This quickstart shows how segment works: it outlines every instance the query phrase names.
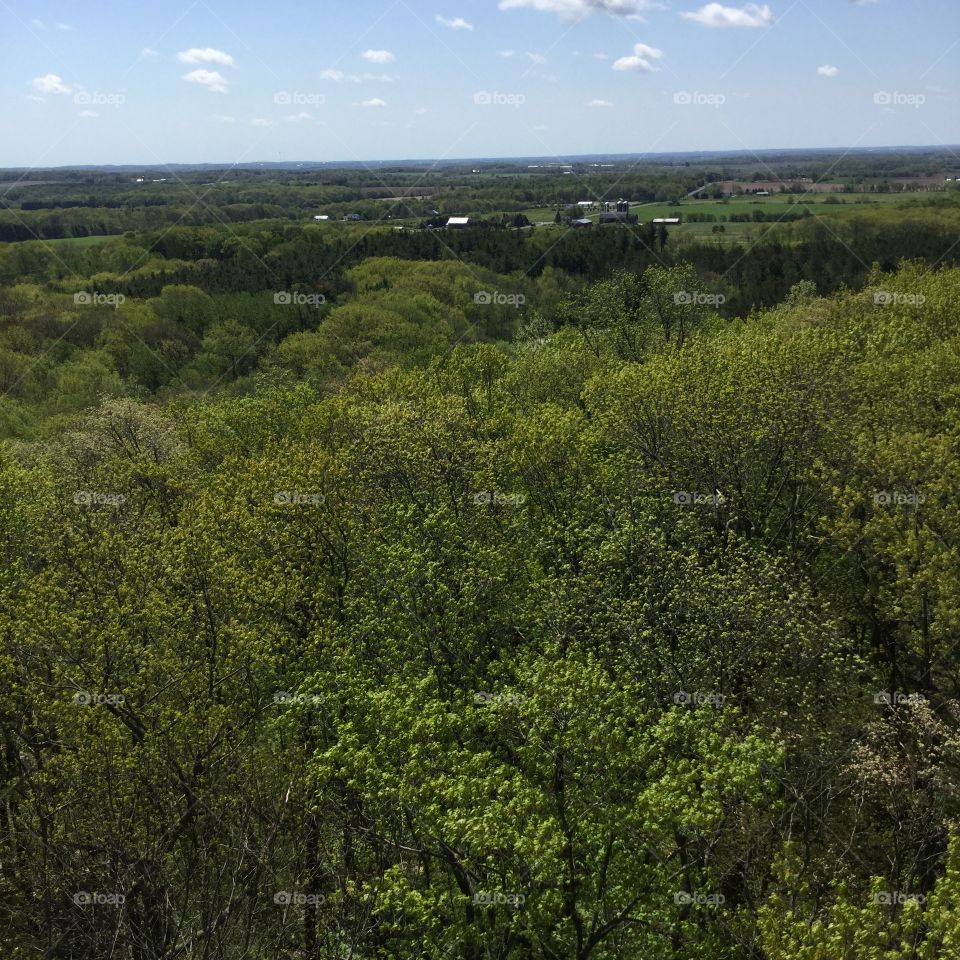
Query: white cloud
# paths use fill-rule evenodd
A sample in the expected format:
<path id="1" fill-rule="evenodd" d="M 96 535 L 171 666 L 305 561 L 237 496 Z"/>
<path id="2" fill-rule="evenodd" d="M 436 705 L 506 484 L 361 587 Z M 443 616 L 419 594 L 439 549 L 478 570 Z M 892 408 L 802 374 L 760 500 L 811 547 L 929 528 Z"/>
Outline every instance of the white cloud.
<path id="1" fill-rule="evenodd" d="M 604 52 L 598 52 L 593 54 L 593 58 L 599 60 L 604 61 L 609 59 L 609 55 Z"/>
<path id="2" fill-rule="evenodd" d="M 462 18 L 458 17 L 451 19 L 446 18 L 438 14 L 435 19 L 440 24 L 448 29 L 457 30 L 474 31 L 474 25 Z"/>
<path id="3" fill-rule="evenodd" d="M 662 51 L 642 43 L 638 43 L 634 45 L 633 55 L 620 58 L 613 63 L 612 69 L 616 71 L 649 72 L 656 72 L 658 68 L 653 65 L 652 60 L 660 59 L 663 55 Z"/>
<path id="4" fill-rule="evenodd" d="M 501 0 L 498 7 L 503 10 L 514 8 L 530 7 L 538 11 L 553 13 L 567 20 L 579 20 L 593 12 L 599 12 L 628 17 L 635 17 L 650 5 L 648 0 Z"/>
<path id="5" fill-rule="evenodd" d="M 55 24 L 56 28 L 62 31 L 67 32 L 74 32 L 74 28 L 67 24 L 59 22 Z"/>
<path id="6" fill-rule="evenodd" d="M 597 108 L 612 108 L 613 106 L 612 102 L 606 100 L 600 99 L 595 99 L 588 102 L 588 107 Z"/>
<path id="7" fill-rule="evenodd" d="M 43 30 L 47 29 L 44 22 L 35 18 L 30 21 L 32 26 L 38 29 Z"/>
<path id="8" fill-rule="evenodd" d="M 99 116 L 97 112 L 89 110 L 83 110 L 78 113 L 78 116 L 82 118 L 95 118 Z"/>
<path id="9" fill-rule="evenodd" d="M 256 118 L 250 121 L 252 126 L 259 127 L 268 127 L 273 125 L 271 120 L 263 118 Z"/>
<path id="10" fill-rule="evenodd" d="M 772 11 L 768 5 L 759 6 L 753 3 L 749 3 L 740 8 L 728 7 L 716 2 L 705 5 L 696 12 L 682 12 L 681 17 L 711 28 L 721 28 L 742 27 L 753 28 L 767 26 L 773 23 Z"/>
<path id="11" fill-rule="evenodd" d="M 224 93 L 228 93 L 228 82 L 219 72 L 202 69 L 197 69 L 183 76 L 184 81 L 196 83 L 207 87 L 210 92 Z"/>
<path id="12" fill-rule="evenodd" d="M 377 50 L 369 49 L 363 52 L 362 57 L 367 61 L 372 63 L 383 64 L 394 62 L 395 58 L 393 53 L 387 50 Z"/>
<path id="13" fill-rule="evenodd" d="M 71 88 L 64 83 L 61 77 L 53 73 L 49 73 L 41 77 L 34 78 L 32 82 L 35 89 L 44 95 L 51 94 L 68 94 L 72 92 Z"/>
<path id="14" fill-rule="evenodd" d="M 154 59 L 159 57 L 159 53 L 151 48 L 150 47 L 146 47 L 141 50 L 140 57 L 146 59 Z"/>
<path id="15" fill-rule="evenodd" d="M 548 62 L 545 56 L 536 52 L 527 52 L 527 56 L 534 65 L 543 65 Z"/>
<path id="16" fill-rule="evenodd" d="M 365 108 L 377 108 L 386 106 L 386 102 L 380 98 L 373 98 L 362 102 L 359 105 Z"/>
<path id="17" fill-rule="evenodd" d="M 816 71 L 817 75 L 831 78 L 837 76 L 839 70 L 836 66 L 830 65 L 820 65 Z"/>
<path id="18" fill-rule="evenodd" d="M 217 122 L 222 123 L 230 124 L 235 123 L 235 117 L 228 115 L 221 115 L 216 117 Z"/>
<path id="19" fill-rule="evenodd" d="M 187 50 L 179 52 L 176 57 L 182 62 L 187 64 L 210 63 L 217 63 L 228 66 L 235 66 L 234 58 L 229 54 L 223 51 L 212 48 L 192 48 Z"/>
<path id="20" fill-rule="evenodd" d="M 302 111 L 296 114 L 289 115 L 284 118 L 286 122 L 297 123 L 307 121 L 314 119 L 312 115 L 304 111 Z"/>
<path id="21" fill-rule="evenodd" d="M 416 115 L 424 115 L 428 113 L 428 109 L 424 107 L 420 107 L 414 111 Z"/>
<path id="22" fill-rule="evenodd" d="M 505 59 L 514 58 L 516 51 L 512 50 L 503 50 L 498 52 L 498 56 Z"/>
<path id="23" fill-rule="evenodd" d="M 375 74 L 369 73 L 359 74 L 349 74 L 334 68 L 327 68 L 321 72 L 320 79 L 341 83 L 388 82 L 393 82 L 395 78 L 385 74 Z"/>

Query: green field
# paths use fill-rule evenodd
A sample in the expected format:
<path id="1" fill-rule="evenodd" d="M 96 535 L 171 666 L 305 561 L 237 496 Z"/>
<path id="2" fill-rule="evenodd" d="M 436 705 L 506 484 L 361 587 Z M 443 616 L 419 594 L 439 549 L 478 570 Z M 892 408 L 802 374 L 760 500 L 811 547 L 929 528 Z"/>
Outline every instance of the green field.
<path id="1" fill-rule="evenodd" d="M 712 199 L 686 198 L 678 203 L 660 201 L 631 205 L 631 212 L 638 215 L 640 224 L 661 217 L 680 217 L 684 221 L 680 225 L 670 226 L 670 230 L 681 235 L 715 240 L 719 243 L 729 240 L 752 238 L 764 228 L 775 225 L 776 219 L 759 222 L 730 222 L 724 219 L 734 215 L 750 214 L 760 208 L 769 217 L 777 218 L 807 211 L 814 216 L 834 216 L 854 212 L 865 212 L 897 205 L 908 206 L 931 197 L 929 193 L 899 194 L 838 193 L 797 196 L 791 204 L 786 195 L 756 196 L 744 196 L 720 200 Z M 537 207 L 523 211 L 532 223 L 554 222 L 556 208 Z M 713 222 L 689 222 L 688 217 L 693 214 L 710 214 L 717 219 Z M 600 211 L 595 209 L 582 215 L 596 221 Z M 713 228 L 719 224 L 725 227 L 723 234 L 713 234 Z"/>
<path id="2" fill-rule="evenodd" d="M 103 243 L 110 240 L 119 238 L 122 234 L 112 234 L 108 235 L 97 235 L 78 238 L 63 238 L 44 240 L 43 242 L 51 244 L 95 245 Z"/>

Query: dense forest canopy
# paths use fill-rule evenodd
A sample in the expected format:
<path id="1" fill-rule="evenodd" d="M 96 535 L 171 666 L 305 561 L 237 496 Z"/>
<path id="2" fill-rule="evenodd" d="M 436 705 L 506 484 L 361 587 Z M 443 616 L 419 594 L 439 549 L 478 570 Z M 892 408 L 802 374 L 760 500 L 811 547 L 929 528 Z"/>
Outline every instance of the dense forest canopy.
<path id="1" fill-rule="evenodd" d="M 237 172 L 195 222 L 175 225 L 178 202 L 132 205 L 129 175 L 76 172 L 67 191 L 24 178 L 0 218 L 58 217 L 113 235 L 96 243 L 26 239 L 0 244 L 0 734 L 0 949 L 15 960 L 196 960 L 369 958 L 499 960 L 937 960 L 960 956 L 960 281 L 955 190 L 799 218 L 718 240 L 640 222 L 576 228 L 488 220 L 462 231 L 411 222 L 306 223 L 314 202 L 357 204 L 371 176 L 350 170 Z M 469 211 L 497 215 L 568 202 L 552 178 L 490 167 Z M 748 175 L 748 164 L 639 167 L 635 199 Z M 940 171 L 932 157 L 851 156 L 831 176 L 873 182 Z M 271 221 L 232 224 L 231 206 L 271 206 Z M 790 178 L 823 174 L 814 156 L 782 159 Z M 424 171 L 399 168 L 390 182 L 413 187 Z M 210 172 L 174 176 L 174 196 Z M 451 188 L 464 170 L 430 171 Z"/>

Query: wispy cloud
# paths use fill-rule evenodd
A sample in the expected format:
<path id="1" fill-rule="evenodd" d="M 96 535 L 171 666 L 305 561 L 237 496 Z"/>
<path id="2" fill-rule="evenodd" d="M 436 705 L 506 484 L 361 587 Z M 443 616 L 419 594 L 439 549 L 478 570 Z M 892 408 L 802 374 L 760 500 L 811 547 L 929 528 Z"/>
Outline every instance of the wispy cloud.
<path id="1" fill-rule="evenodd" d="M 613 103 L 609 101 L 601 99 L 592 99 L 587 105 L 588 107 L 595 108 L 613 108 Z"/>
<path id="2" fill-rule="evenodd" d="M 386 101 L 380 98 L 371 98 L 371 99 L 360 102 L 360 106 L 366 108 L 378 108 L 386 106 Z"/>
<path id="3" fill-rule="evenodd" d="M 449 19 L 437 14 L 435 19 L 437 23 L 449 29 L 453 30 L 474 31 L 474 25 L 461 17 Z"/>
<path id="4" fill-rule="evenodd" d="M 820 65 L 816 71 L 817 75 L 830 78 L 837 76 L 840 70 L 836 66 L 830 65 Z"/>
<path id="5" fill-rule="evenodd" d="M 178 53 L 177 57 L 181 62 L 189 64 L 210 63 L 216 63 L 227 66 L 235 66 L 235 59 L 229 54 L 216 48 L 192 48 Z"/>
<path id="6" fill-rule="evenodd" d="M 389 75 L 368 73 L 360 74 L 349 74 L 334 68 L 328 68 L 320 72 L 320 79 L 340 83 L 390 82 L 393 82 L 395 78 Z"/>
<path id="7" fill-rule="evenodd" d="M 501 0 L 499 7 L 502 10 L 527 7 L 543 12 L 553 13 L 567 20 L 579 20 L 594 12 L 606 13 L 617 16 L 636 17 L 644 10 L 650 7 L 648 0 Z"/>

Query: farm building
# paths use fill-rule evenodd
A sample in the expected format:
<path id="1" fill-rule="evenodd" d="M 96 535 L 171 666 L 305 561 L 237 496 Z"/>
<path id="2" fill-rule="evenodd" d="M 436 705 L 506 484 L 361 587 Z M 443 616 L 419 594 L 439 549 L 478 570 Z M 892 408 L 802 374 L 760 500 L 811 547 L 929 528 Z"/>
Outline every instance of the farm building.
<path id="1" fill-rule="evenodd" d="M 466 228 L 472 225 L 469 217 L 450 217 L 446 224 L 446 228 Z"/>
<path id="2" fill-rule="evenodd" d="M 610 223 L 638 223 L 638 215 L 629 213 L 629 201 L 621 199 L 615 202 L 611 201 L 605 201 L 603 205 L 603 212 L 600 213 L 599 221 L 601 224 Z"/>

